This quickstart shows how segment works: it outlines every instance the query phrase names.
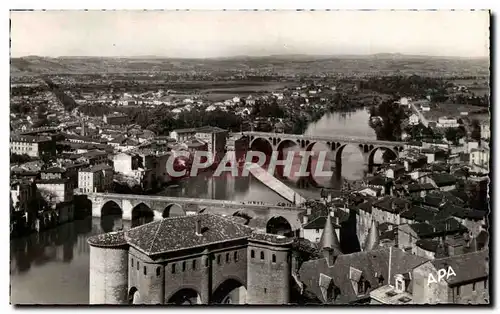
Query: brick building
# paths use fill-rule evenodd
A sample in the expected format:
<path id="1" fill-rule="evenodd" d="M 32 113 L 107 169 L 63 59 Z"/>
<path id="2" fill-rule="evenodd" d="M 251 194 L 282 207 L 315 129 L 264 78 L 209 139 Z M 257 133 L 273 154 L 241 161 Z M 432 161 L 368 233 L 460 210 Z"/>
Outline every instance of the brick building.
<path id="1" fill-rule="evenodd" d="M 88 239 L 91 247 L 90 258 L 90 304 L 202 304 L 227 303 L 248 304 L 286 304 L 290 302 L 291 256 L 291 240 L 285 237 L 268 234 L 256 233 L 253 229 L 220 216 L 208 214 L 162 219 L 130 230 L 99 235 Z"/>

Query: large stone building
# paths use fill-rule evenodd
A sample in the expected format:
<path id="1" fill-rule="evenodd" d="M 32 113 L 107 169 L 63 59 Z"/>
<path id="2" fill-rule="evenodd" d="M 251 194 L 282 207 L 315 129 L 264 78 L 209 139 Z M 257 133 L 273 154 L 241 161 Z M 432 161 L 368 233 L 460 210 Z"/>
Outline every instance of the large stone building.
<path id="1" fill-rule="evenodd" d="M 130 230 L 99 235 L 88 239 L 91 247 L 90 258 L 90 304 L 212 304 L 217 303 L 260 304 L 286 304 L 290 302 L 291 254 L 291 240 L 286 237 L 268 234 L 257 233 L 251 228 L 217 215 L 203 214 L 199 215 L 162 219 Z"/>
<path id="2" fill-rule="evenodd" d="M 22 155 L 27 155 L 31 157 L 40 158 L 46 156 L 51 156 L 55 154 L 56 150 L 55 142 L 49 137 L 41 136 L 19 135 L 13 135 L 10 139 L 10 147 L 11 153 Z"/>
<path id="3" fill-rule="evenodd" d="M 217 127 L 208 126 L 204 126 L 199 128 L 179 129 L 170 132 L 170 137 L 173 138 L 179 142 L 184 142 L 188 140 L 193 137 L 195 137 L 200 140 L 207 144 L 207 151 L 212 154 L 214 161 L 218 161 L 222 159 L 226 149 L 226 143 L 228 136 L 228 131 Z"/>
<path id="4" fill-rule="evenodd" d="M 104 164 L 93 166 L 86 168 L 80 169 L 78 173 L 78 188 L 81 193 L 102 192 L 112 191 L 113 181 L 113 169 L 111 166 Z"/>

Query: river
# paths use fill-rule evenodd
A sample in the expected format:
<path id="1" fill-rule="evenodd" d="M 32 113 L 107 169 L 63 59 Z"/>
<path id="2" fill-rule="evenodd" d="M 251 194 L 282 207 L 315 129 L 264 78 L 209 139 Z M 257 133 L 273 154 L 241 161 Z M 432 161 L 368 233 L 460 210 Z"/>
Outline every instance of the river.
<path id="1" fill-rule="evenodd" d="M 89 299 L 88 295 L 89 285 L 89 248 L 86 241 L 89 236 L 103 232 L 103 227 L 110 224 L 106 221 L 90 217 L 84 220 L 77 221 L 46 231 L 11 241 L 11 304 L 87 304 Z M 212 177 L 206 172 L 198 176 L 181 182 L 175 187 L 168 188 L 158 194 L 165 195 L 233 200 L 250 200 L 276 203 L 284 200 L 253 177 Z M 304 133 L 310 135 L 333 135 L 359 137 L 375 139 L 375 133 L 368 125 L 369 113 L 363 109 L 354 112 L 327 114 L 315 123 L 311 123 Z M 351 180 L 361 179 L 365 175 L 362 156 L 357 146 L 347 145 L 342 154 L 342 177 Z M 304 196 L 319 196 L 319 189 L 297 189 Z M 339 185 L 338 177 L 323 183 L 329 186 Z M 102 218 L 118 224 L 115 217 Z M 130 228 L 130 222 L 124 222 L 124 229 Z M 315 145 L 314 150 L 321 150 L 320 145 Z"/>

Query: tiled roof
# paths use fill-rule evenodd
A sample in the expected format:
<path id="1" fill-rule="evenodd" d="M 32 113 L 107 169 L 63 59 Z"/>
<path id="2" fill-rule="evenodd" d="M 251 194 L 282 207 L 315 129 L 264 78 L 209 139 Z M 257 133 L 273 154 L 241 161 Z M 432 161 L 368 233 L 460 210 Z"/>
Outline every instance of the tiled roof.
<path id="1" fill-rule="evenodd" d="M 248 227 L 234 222 L 217 215 L 205 214 L 198 215 L 168 218 L 143 225 L 126 232 L 125 237 L 130 245 L 134 247 L 148 255 L 152 255 L 194 247 L 203 246 L 220 242 L 224 242 L 242 238 L 247 238 L 251 235 L 253 230 Z M 201 223 L 201 235 L 196 235 L 196 221 L 199 219 Z"/>
<path id="2" fill-rule="evenodd" d="M 394 282 L 394 278 L 388 278 L 389 258 L 391 254 L 391 274 L 402 274 L 410 271 L 417 266 L 429 260 L 419 256 L 406 253 L 401 250 L 392 248 L 381 248 L 381 249 L 365 252 L 360 252 L 338 256 L 334 264 L 329 266 L 325 258 L 316 259 L 304 262 L 299 269 L 299 277 L 308 291 L 316 295 L 324 302 L 319 284 L 319 278 L 322 273 L 332 278 L 334 286 L 340 288 L 340 294 L 339 299 L 334 303 L 352 303 L 359 300 L 369 298 L 370 289 L 364 295 L 358 295 L 349 277 L 351 267 L 352 267 L 362 272 L 362 276 L 369 282 L 372 290 L 378 287 L 378 276 L 382 275 L 384 278 L 384 284 Z"/>
<path id="3" fill-rule="evenodd" d="M 65 171 L 66 170 L 60 167 L 52 167 L 47 169 L 42 171 L 42 172 L 47 173 L 64 173 Z"/>
<path id="4" fill-rule="evenodd" d="M 451 266 L 456 275 L 445 278 L 449 285 L 455 285 L 461 283 L 484 278 L 489 275 L 489 254 L 489 250 L 485 250 L 476 252 L 459 255 L 438 259 L 431 261 L 436 269 L 446 269 Z"/>
<path id="5" fill-rule="evenodd" d="M 456 234 L 466 232 L 468 232 L 468 229 L 453 218 L 449 218 L 444 220 L 434 221 L 427 223 L 415 223 L 409 225 L 417 234 L 420 238 L 431 238 L 436 237 L 440 235 L 447 234 Z"/>
<path id="6" fill-rule="evenodd" d="M 456 184 L 457 178 L 454 176 L 450 174 L 444 173 L 434 173 L 430 175 L 430 178 L 435 182 L 438 187 L 445 186 L 453 185 Z"/>
<path id="7" fill-rule="evenodd" d="M 403 212 L 410 203 L 409 201 L 400 198 L 396 198 L 389 196 L 387 196 L 374 203 L 373 206 L 376 207 L 381 210 L 393 213 L 399 213 Z"/>
<path id="8" fill-rule="evenodd" d="M 437 211 L 417 206 L 411 206 L 409 210 L 401 213 L 401 218 L 404 218 L 416 221 L 416 222 L 420 222 L 431 221 L 435 219 L 437 212 Z"/>
<path id="9" fill-rule="evenodd" d="M 373 202 L 372 200 L 368 200 L 368 201 L 362 203 L 356 206 L 359 210 L 362 210 L 368 213 L 371 213 L 372 211 L 372 206 Z"/>
<path id="10" fill-rule="evenodd" d="M 217 127 L 207 126 L 202 126 L 204 127 L 197 128 L 196 131 L 198 133 L 215 133 L 226 132 L 226 130 Z"/>
<path id="11" fill-rule="evenodd" d="M 127 245 L 127 241 L 125 239 L 124 235 L 124 231 L 120 231 L 116 232 L 111 232 L 97 235 L 93 236 L 88 239 L 88 243 L 93 246 L 102 247 L 114 247 Z"/>
<path id="12" fill-rule="evenodd" d="M 35 183 L 38 184 L 63 184 L 69 182 L 69 179 L 62 178 L 60 179 L 44 179 L 36 180 Z"/>
<path id="13" fill-rule="evenodd" d="M 292 244 L 293 240 L 293 239 L 284 236 L 264 233 L 254 232 L 250 237 L 250 239 L 275 244 Z"/>
<path id="14" fill-rule="evenodd" d="M 326 221 L 326 216 L 320 216 L 322 217 L 317 217 L 317 218 L 311 221 L 302 228 L 304 229 L 323 229 L 325 225 Z M 333 227 L 336 228 L 340 228 L 340 225 L 338 225 L 333 222 L 332 223 Z"/>
<path id="15" fill-rule="evenodd" d="M 439 244 L 439 241 L 430 239 L 420 239 L 416 242 L 416 246 L 417 246 L 427 251 L 435 253 Z"/>
<path id="16" fill-rule="evenodd" d="M 432 184 L 428 183 L 420 184 L 416 183 L 418 184 L 409 184 L 407 188 L 410 193 L 413 192 L 423 191 L 428 190 L 434 190 L 435 188 Z"/>

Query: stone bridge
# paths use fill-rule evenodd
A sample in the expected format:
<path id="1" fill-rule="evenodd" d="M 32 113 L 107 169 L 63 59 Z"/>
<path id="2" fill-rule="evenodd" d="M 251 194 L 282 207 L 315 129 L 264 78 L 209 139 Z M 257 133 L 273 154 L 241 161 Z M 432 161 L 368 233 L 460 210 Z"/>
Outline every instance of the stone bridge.
<path id="1" fill-rule="evenodd" d="M 172 209 L 175 207 L 183 212 L 183 215 L 192 215 L 202 212 L 211 212 L 224 215 L 231 216 L 237 213 L 244 213 L 253 218 L 251 224 L 258 229 L 265 229 L 269 221 L 274 218 L 285 220 L 290 225 L 290 229 L 294 231 L 300 229 L 301 225 L 302 217 L 305 208 L 292 205 L 284 206 L 279 206 L 275 204 L 270 204 L 221 200 L 190 198 L 160 196 L 138 195 L 103 193 L 89 193 L 87 196 L 92 204 L 92 217 L 100 217 L 107 214 L 102 212 L 108 204 L 116 204 L 121 210 L 123 220 L 132 220 L 140 210 L 146 210 L 152 212 L 155 220 L 170 217 Z"/>
<path id="2" fill-rule="evenodd" d="M 248 138 L 249 150 L 258 141 L 263 141 L 269 144 L 272 151 L 282 151 L 285 147 L 297 146 L 306 151 L 311 151 L 314 145 L 318 143 L 324 144 L 332 153 L 337 164 L 341 164 L 341 156 L 344 148 L 349 144 L 353 144 L 358 147 L 362 154 L 366 165 L 372 165 L 375 153 L 380 149 L 391 151 L 397 158 L 404 148 L 404 142 L 386 141 L 348 137 L 326 136 L 319 136 L 299 135 L 279 133 L 251 132 L 240 132 L 241 135 Z"/>

